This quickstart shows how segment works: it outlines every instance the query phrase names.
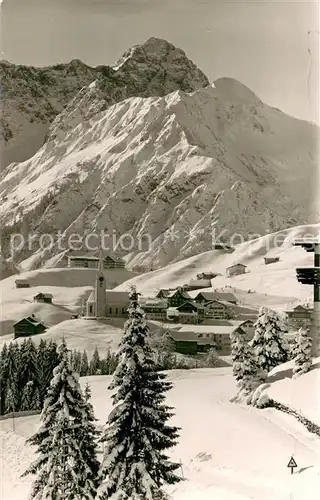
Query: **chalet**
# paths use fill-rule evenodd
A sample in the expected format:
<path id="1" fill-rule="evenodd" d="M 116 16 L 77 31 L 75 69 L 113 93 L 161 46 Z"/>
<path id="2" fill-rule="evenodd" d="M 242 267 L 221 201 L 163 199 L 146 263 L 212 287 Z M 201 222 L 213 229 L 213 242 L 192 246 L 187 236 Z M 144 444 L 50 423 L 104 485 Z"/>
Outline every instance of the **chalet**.
<path id="1" fill-rule="evenodd" d="M 85 268 L 92 268 L 97 269 L 99 264 L 99 257 L 83 255 L 81 256 L 68 256 L 68 267 Z M 125 262 L 120 258 L 112 257 L 108 255 L 103 258 L 103 265 L 104 269 L 110 269 L 125 268 Z"/>
<path id="2" fill-rule="evenodd" d="M 298 320 L 311 320 L 312 316 L 312 309 L 306 307 L 301 305 L 297 305 L 299 306 L 294 307 L 292 311 L 287 311 L 287 315 L 289 319 Z"/>
<path id="3" fill-rule="evenodd" d="M 229 320 L 232 325 L 236 327 L 241 327 L 241 328 L 246 334 L 249 339 L 253 338 L 255 329 L 254 324 L 255 326 L 255 321 L 251 320 L 252 319 L 248 319 L 246 320 Z"/>
<path id="4" fill-rule="evenodd" d="M 192 332 L 199 338 L 204 339 L 209 339 L 215 343 L 217 347 L 219 354 L 224 355 L 231 355 L 231 336 L 236 330 L 244 335 L 248 341 L 250 338 L 241 327 L 229 326 L 219 326 L 217 325 L 213 326 L 200 324 L 202 325 L 186 325 L 180 328 L 179 333 L 182 335 Z"/>
<path id="5" fill-rule="evenodd" d="M 53 295 L 49 293 L 39 293 L 33 297 L 33 299 L 35 302 L 48 303 L 52 304 Z"/>
<path id="6" fill-rule="evenodd" d="M 169 294 L 170 294 L 174 291 L 171 289 L 160 289 L 156 296 L 156 298 L 161 299 L 165 299 L 167 298 Z"/>
<path id="7" fill-rule="evenodd" d="M 280 261 L 280 258 L 278 257 L 264 257 L 264 258 L 265 265 L 272 264 L 270 263 L 275 263 Z"/>
<path id="8" fill-rule="evenodd" d="M 245 274 L 247 266 L 244 265 L 240 263 L 239 263 L 231 266 L 226 269 L 226 273 L 228 277 Z"/>
<path id="9" fill-rule="evenodd" d="M 183 304 L 187 301 L 188 301 L 192 300 L 188 293 L 181 288 L 177 288 L 179 289 L 174 290 L 169 293 L 167 297 L 168 303 L 168 307 L 177 307 Z"/>
<path id="10" fill-rule="evenodd" d="M 151 320 L 160 321 L 166 321 L 167 317 L 167 299 L 152 299 L 144 298 L 140 297 L 139 303 L 140 307 L 144 310 L 147 319 Z"/>
<path id="11" fill-rule="evenodd" d="M 218 273 L 210 272 L 201 272 L 203 273 L 198 273 L 196 276 L 197 280 L 202 280 L 202 279 L 206 280 L 210 280 L 220 275 Z"/>
<path id="12" fill-rule="evenodd" d="M 17 279 L 16 281 L 15 279 L 15 287 L 18 288 L 30 288 L 30 283 L 26 280 L 21 279 Z"/>
<path id="13" fill-rule="evenodd" d="M 226 252 L 229 253 L 233 253 L 235 250 L 235 248 L 223 243 L 216 243 L 213 245 L 213 249 L 217 250 L 221 250 Z"/>
<path id="14" fill-rule="evenodd" d="M 205 303 L 210 302 L 216 300 L 226 302 L 232 304 L 237 304 L 237 299 L 232 293 L 226 292 L 200 292 L 194 297 L 195 302 L 200 303 Z"/>
<path id="15" fill-rule="evenodd" d="M 175 351 L 182 354 L 196 355 L 198 351 L 198 340 L 196 335 L 192 331 L 180 333 L 180 331 L 171 331 L 171 330 L 166 333 L 174 342 L 175 346 Z"/>
<path id="16" fill-rule="evenodd" d="M 210 288 L 211 286 L 211 280 L 209 279 L 198 279 L 194 280 L 191 280 L 188 284 L 184 286 L 184 289 L 190 291 L 199 289 L 204 288 Z"/>
<path id="17" fill-rule="evenodd" d="M 204 316 L 204 310 L 202 306 L 194 303 L 190 301 L 188 301 L 176 307 L 169 307 L 167 310 L 167 320 L 171 321 L 183 323 L 197 323 L 201 322 Z"/>
<path id="18" fill-rule="evenodd" d="M 207 302 L 204 304 L 205 310 L 205 317 L 213 319 L 223 319 L 227 318 L 232 317 L 233 313 L 233 307 L 231 303 L 214 300 L 213 301 Z"/>
<path id="19" fill-rule="evenodd" d="M 47 329 L 41 322 L 36 319 L 34 315 L 31 315 L 22 319 L 13 325 L 14 331 L 14 339 L 21 337 L 25 337 L 43 333 Z"/>
<path id="20" fill-rule="evenodd" d="M 106 290 L 106 316 L 121 317 L 126 317 L 130 302 L 129 297 L 129 292 L 125 291 Z"/>

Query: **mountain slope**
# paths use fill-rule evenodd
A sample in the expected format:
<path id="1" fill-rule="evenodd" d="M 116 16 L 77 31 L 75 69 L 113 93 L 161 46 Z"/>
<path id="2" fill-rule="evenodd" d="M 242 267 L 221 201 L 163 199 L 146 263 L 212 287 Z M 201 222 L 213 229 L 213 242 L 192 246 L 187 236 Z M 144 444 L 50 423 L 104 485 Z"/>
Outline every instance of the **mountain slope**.
<path id="1" fill-rule="evenodd" d="M 316 151 L 317 128 L 305 122 L 297 120 L 263 104 L 256 96 L 239 82 L 225 78 L 208 87 L 189 94 L 179 91 L 160 98 L 131 98 L 110 107 L 76 126 L 73 120 L 78 120 L 78 107 L 74 108 L 71 120 L 73 127 L 63 132 L 60 127 L 58 137 L 51 136 L 44 146 L 28 161 L 7 167 L 0 177 L 0 193 L 3 199 L 3 210 L 0 219 L 7 233 L 28 228 L 28 232 L 56 234 L 59 230 L 66 231 L 65 236 L 75 233 L 86 234 L 101 230 L 119 236 L 129 233 L 134 237 L 135 246 L 129 249 L 131 263 L 143 267 L 160 267 L 174 261 L 212 248 L 212 230 L 218 235 L 224 230 L 223 239 L 228 240 L 235 232 L 246 238 L 251 234 L 272 232 L 312 220 L 310 196 L 317 172 Z M 36 253 L 33 266 L 37 267 L 65 247 L 61 244 L 46 252 Z M 146 233 L 152 240 L 152 245 L 148 252 L 138 252 L 146 241 Z M 32 250 L 25 257 L 37 249 L 33 244 Z"/>
<path id="2" fill-rule="evenodd" d="M 237 245 L 234 252 L 230 254 L 220 250 L 212 250 L 169 265 L 161 269 L 138 276 L 123 283 L 115 289 L 120 290 L 128 290 L 130 285 L 135 285 L 140 293 L 144 295 L 154 296 L 162 288 L 174 288 L 184 284 L 195 278 L 197 273 L 208 272 L 220 273 L 221 275 L 211 280 L 212 287 L 216 289 L 225 289 L 230 292 L 230 287 L 234 289 L 239 301 L 249 307 L 258 308 L 263 305 L 281 309 L 290 308 L 299 303 L 311 302 L 313 293 L 312 287 L 300 284 L 296 278 L 296 267 L 309 267 L 313 265 L 313 254 L 305 252 L 301 247 L 293 247 L 292 243 L 295 239 L 319 236 L 320 232 L 320 223 L 315 225 L 295 227 Z M 247 266 L 246 274 L 230 277 L 226 277 L 226 268 L 239 262 Z M 265 265 L 263 256 L 274 257 L 279 257 L 279 262 Z M 190 292 L 191 295 L 195 295 L 199 292 Z"/>
<path id="3" fill-rule="evenodd" d="M 0 70 L 3 100 L 1 123 L 1 137 L 2 165 L 5 166 L 14 161 L 23 161 L 32 156 L 43 143 L 48 133 L 48 129 L 53 120 L 85 86 L 84 93 L 89 84 L 97 80 L 95 89 L 98 110 L 105 109 L 110 105 L 132 96 L 162 96 L 178 89 L 189 92 L 210 84 L 206 77 L 187 57 L 185 53 L 165 40 L 150 38 L 144 44 L 135 46 L 124 54 L 114 67 L 104 66 L 91 67 L 76 59 L 67 64 L 59 64 L 43 68 L 16 65 L 1 60 Z M 94 105 L 85 110 L 88 117 L 97 109 Z M 78 104 L 79 96 L 71 103 L 71 107 Z"/>

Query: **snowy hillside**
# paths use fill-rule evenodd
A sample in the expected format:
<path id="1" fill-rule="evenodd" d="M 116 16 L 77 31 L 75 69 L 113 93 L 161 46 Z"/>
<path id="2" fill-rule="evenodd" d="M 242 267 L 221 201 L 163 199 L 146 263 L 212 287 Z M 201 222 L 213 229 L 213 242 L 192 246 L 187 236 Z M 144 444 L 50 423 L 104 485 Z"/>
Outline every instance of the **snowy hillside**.
<path id="1" fill-rule="evenodd" d="M 179 371 L 171 371 L 169 377 L 175 386 L 168 394 L 168 403 L 176 408 L 175 423 L 181 427 L 181 437 L 178 445 L 172 452 L 172 458 L 182 462 L 182 471 L 186 480 L 169 490 L 174 500 L 288 500 L 314 500 L 316 492 L 319 488 L 319 438 L 309 432 L 292 417 L 271 409 L 261 410 L 251 407 L 230 403 L 229 399 L 234 395 L 236 390 L 234 381 L 228 368 Z M 30 416 L 0 421 L 0 437 L 2 445 L 3 471 L 2 500 L 21 500 L 27 498 L 31 477 L 20 478 L 20 474 L 24 471 L 34 457 L 32 449 L 24 442 L 39 426 L 39 416 Z M 107 388 L 110 377 L 104 376 L 81 378 L 83 387 L 87 380 L 92 388 L 92 400 L 98 419 L 104 424 L 111 409 L 110 392 Z M 292 476 L 286 465 L 293 454 L 298 466 Z"/>
<path id="2" fill-rule="evenodd" d="M 50 327 L 45 333 L 34 336 L 32 339 L 37 345 L 42 339 L 47 341 L 51 340 L 55 341 L 59 344 L 64 337 L 69 349 L 75 349 L 81 351 L 86 350 L 89 358 L 90 359 L 96 346 L 102 359 L 106 357 L 109 350 L 114 353 L 118 348 L 119 342 L 123 332 L 123 328 L 113 326 L 111 322 L 80 319 L 71 319 L 69 314 L 68 319 L 62 320 L 60 323 Z M 0 338 L 0 348 L 6 343 L 13 341 L 13 334 L 8 334 Z M 14 342 L 22 343 L 25 338 L 19 338 Z"/>
<path id="3" fill-rule="evenodd" d="M 114 67 L 104 66 L 91 67 L 78 60 L 73 60 L 69 63 L 40 68 L 12 64 L 6 61 L 1 61 L 0 66 L 2 88 L 7 103 L 2 112 L 2 130 L 1 136 L 2 164 L 6 165 L 15 161 L 22 161 L 30 157 L 41 147 L 47 136 L 49 127 L 57 115 L 76 97 L 71 106 L 79 106 L 78 99 L 82 100 L 83 92 L 77 97 L 80 90 L 85 86 L 84 93 L 93 81 L 98 80 L 94 96 L 90 92 L 91 104 L 84 110 L 87 116 L 127 97 L 136 96 L 144 97 L 165 95 L 178 89 L 191 91 L 209 84 L 205 75 L 189 60 L 184 52 L 163 40 L 152 38 L 141 45 L 133 47 L 126 52 Z M 59 118 L 59 124 L 63 121 Z"/>
<path id="4" fill-rule="evenodd" d="M 239 301 L 248 306 L 255 307 L 262 305 L 273 307 L 275 306 L 283 308 L 294 305 L 300 302 L 310 301 L 312 296 L 312 289 L 297 282 L 295 267 L 313 266 L 313 254 L 308 253 L 299 247 L 293 247 L 292 243 L 294 239 L 320 234 L 320 224 L 305 226 L 300 226 L 264 236 L 253 241 L 237 245 L 233 253 L 227 253 L 221 250 L 212 250 L 167 266 L 161 269 L 139 276 L 120 285 L 117 289 L 122 290 L 128 289 L 131 284 L 135 284 L 140 293 L 153 296 L 159 289 L 180 286 L 195 278 L 198 273 L 211 271 L 223 274 L 211 280 L 212 288 L 231 287 L 237 290 Z M 226 278 L 226 268 L 239 262 L 247 266 L 246 274 Z M 279 257 L 279 262 L 265 265 L 263 256 Z M 255 293 L 247 294 L 248 290 Z"/>
<path id="5" fill-rule="evenodd" d="M 4 235 L 24 229 L 29 233 L 48 233 L 55 236 L 59 230 L 65 231 L 61 241 L 67 247 L 70 234 L 86 234 L 102 230 L 118 237 L 130 233 L 135 243 L 128 248 L 128 240 L 120 247 L 130 263 L 141 268 L 157 268 L 212 248 L 212 230 L 219 234 L 222 230 L 227 241 L 235 232 L 247 237 L 253 234 L 262 234 L 317 220 L 310 204 L 312 190 L 317 174 L 317 128 L 309 123 L 297 120 L 263 104 L 252 92 L 239 82 L 229 78 L 221 78 L 212 85 L 189 94 L 179 90 L 164 97 L 130 98 L 101 111 L 96 106 L 97 82 L 82 91 L 52 125 L 47 143 L 28 161 L 8 166 L 0 176 L 0 191 L 3 209 L 0 219 L 5 228 Z M 35 253 L 28 269 L 39 267 L 62 251 L 56 245 L 50 250 Z M 17 256 L 21 260 L 31 254 L 22 252 Z M 153 242 L 147 253 L 149 237 Z M 90 120 L 83 111 L 90 112 Z"/>
<path id="6" fill-rule="evenodd" d="M 0 336 L 12 334 L 13 330 L 13 324 L 24 317 L 33 314 L 48 327 L 70 319 L 72 314 L 79 314 L 83 303 L 88 297 L 95 283 L 96 269 L 74 268 L 56 268 L 54 269 L 44 269 L 20 273 L 19 276 L 13 275 L 1 281 L 0 314 Z M 106 286 L 110 290 L 133 275 L 125 269 L 111 269 L 106 274 Z M 49 293 L 53 295 L 53 304 L 35 303 L 32 298 L 39 293 Z M 17 278 L 26 280 L 30 284 L 30 288 L 15 288 L 15 282 Z"/>

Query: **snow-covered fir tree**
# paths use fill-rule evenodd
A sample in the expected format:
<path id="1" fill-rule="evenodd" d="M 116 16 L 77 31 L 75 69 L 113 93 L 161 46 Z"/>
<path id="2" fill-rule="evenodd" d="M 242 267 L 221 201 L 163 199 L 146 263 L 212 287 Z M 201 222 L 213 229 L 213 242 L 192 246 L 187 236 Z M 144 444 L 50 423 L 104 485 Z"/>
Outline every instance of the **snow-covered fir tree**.
<path id="1" fill-rule="evenodd" d="M 84 397 L 87 402 L 91 399 L 91 387 L 88 382 L 86 382 L 84 390 Z"/>
<path id="2" fill-rule="evenodd" d="M 237 382 L 239 389 L 245 393 L 249 393 L 259 385 L 263 381 L 263 377 L 260 372 L 259 368 L 256 363 L 253 349 L 247 340 L 245 334 L 239 330 L 235 330 L 231 336 L 231 351 L 233 371 L 233 375 Z"/>
<path id="3" fill-rule="evenodd" d="M 293 373 L 294 377 L 307 373 L 311 369 L 312 363 L 312 358 L 311 354 L 312 350 L 312 340 L 307 330 L 301 328 L 298 333 L 295 344 L 295 354 L 293 368 Z"/>
<path id="4" fill-rule="evenodd" d="M 167 450 L 176 445 L 178 437 L 178 427 L 168 426 L 168 421 L 173 414 L 171 408 L 165 405 L 166 392 L 172 387 L 164 374 L 157 371 L 150 346 L 147 341 L 148 331 L 144 313 L 138 304 L 138 294 L 133 287 L 130 294 L 129 318 L 125 325 L 124 334 L 120 343 L 118 356 L 119 362 L 109 389 L 118 391 L 113 395 L 113 408 L 103 432 L 101 441 L 104 445 L 104 454 L 100 472 L 102 484 L 99 490 L 99 500 L 161 500 L 167 497 L 161 488 L 166 484 L 174 484 L 182 479 L 175 473 L 180 465 L 169 461 Z"/>
<path id="5" fill-rule="evenodd" d="M 278 313 L 269 309 L 262 307 L 259 312 L 258 318 L 255 324 L 255 332 L 251 344 L 254 350 L 256 361 L 258 366 L 261 370 L 261 375 L 263 372 L 263 377 L 265 378 L 270 370 L 276 366 L 288 360 L 288 352 L 284 336 L 284 330 L 283 321 Z"/>
<path id="6" fill-rule="evenodd" d="M 88 359 L 87 352 L 84 350 L 81 357 L 80 374 L 81 376 L 85 376 L 89 374 L 89 364 Z"/>
<path id="7" fill-rule="evenodd" d="M 27 470 L 24 475 L 31 474 L 37 476 L 32 489 L 31 498 L 39 500 L 95 500 L 99 465 L 96 454 L 96 433 L 92 408 L 90 404 L 85 401 L 79 384 L 78 375 L 72 371 L 67 348 L 64 340 L 58 350 L 60 363 L 54 370 L 53 375 L 44 405 L 41 417 L 42 426 L 27 442 L 38 447 L 38 458 Z"/>
<path id="8" fill-rule="evenodd" d="M 92 358 L 90 362 L 89 371 L 90 375 L 96 375 L 101 373 L 99 373 L 100 367 L 100 358 L 99 353 L 97 347 L 95 347 Z"/>

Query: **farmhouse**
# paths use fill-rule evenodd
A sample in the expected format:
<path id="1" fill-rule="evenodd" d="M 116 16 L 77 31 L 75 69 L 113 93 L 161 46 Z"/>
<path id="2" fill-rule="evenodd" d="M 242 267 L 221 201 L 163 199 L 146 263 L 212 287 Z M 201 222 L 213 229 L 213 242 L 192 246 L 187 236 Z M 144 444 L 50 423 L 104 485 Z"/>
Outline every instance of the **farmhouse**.
<path id="1" fill-rule="evenodd" d="M 198 338 L 197 335 L 192 332 L 182 332 L 178 330 L 171 330 L 165 333 L 174 341 L 175 347 L 175 351 L 182 354 L 196 355 L 199 352 L 207 352 L 210 348 L 215 347 L 215 343 L 211 339 L 203 338 Z"/>
<path id="2" fill-rule="evenodd" d="M 14 339 L 21 337 L 30 336 L 42 333 L 47 329 L 41 322 L 36 319 L 34 315 L 22 318 L 22 319 L 13 325 L 14 331 Z"/>
<path id="3" fill-rule="evenodd" d="M 203 273 L 198 273 L 196 276 L 197 280 L 202 280 L 202 279 L 206 280 L 210 280 L 220 275 L 218 273 L 210 272 L 201 272 Z"/>
<path id="4" fill-rule="evenodd" d="M 183 304 L 187 301 L 188 301 L 192 300 L 188 293 L 180 288 L 170 292 L 167 297 L 168 303 L 168 307 L 177 307 Z"/>
<path id="5" fill-rule="evenodd" d="M 87 268 L 91 268 L 98 269 L 99 265 L 99 257 L 82 255 L 83 256 L 68 256 L 68 267 Z M 120 258 L 112 257 L 108 255 L 102 258 L 103 264 L 103 269 L 110 269 L 125 268 L 125 262 Z"/>
<path id="6" fill-rule="evenodd" d="M 231 355 L 231 334 L 236 331 L 242 333 L 249 342 L 251 337 L 240 327 L 234 326 L 221 326 L 217 325 L 213 326 L 200 324 L 202 325 L 186 325 L 182 327 L 179 331 L 180 335 L 192 332 L 199 338 L 205 339 L 209 339 L 215 343 L 220 355 Z"/>
<path id="7" fill-rule="evenodd" d="M 226 292 L 200 292 L 194 298 L 195 302 L 199 303 L 203 303 L 210 302 L 216 300 L 221 301 L 228 302 L 231 304 L 237 304 L 237 299 L 232 293 Z"/>
<path id="8" fill-rule="evenodd" d="M 213 301 L 207 302 L 204 304 L 205 308 L 205 316 L 206 318 L 217 319 L 223 319 L 228 318 L 233 316 L 233 307 L 231 303 L 214 300 Z"/>
<path id="9" fill-rule="evenodd" d="M 169 289 L 160 289 L 156 296 L 156 298 L 163 299 L 167 298 L 169 294 L 173 292 L 175 290 Z"/>
<path id="10" fill-rule="evenodd" d="M 291 311 L 287 311 L 287 315 L 289 319 L 297 321 L 302 320 L 311 321 L 312 317 L 312 314 L 313 310 L 304 306 L 300 305 L 299 305 L 295 307 Z"/>
<path id="11" fill-rule="evenodd" d="M 153 299 L 140 297 L 139 304 L 144 311 L 148 320 L 163 321 L 167 319 L 167 299 Z"/>
<path id="12" fill-rule="evenodd" d="M 15 287 L 18 288 L 28 288 L 30 287 L 30 283 L 26 280 L 21 279 L 17 279 L 16 281 L 15 279 Z"/>
<path id="13" fill-rule="evenodd" d="M 204 309 L 201 305 L 194 303 L 190 300 L 185 302 L 179 306 L 175 307 L 169 307 L 167 310 L 167 320 L 184 323 L 198 323 L 202 321 L 204 317 Z"/>
<path id="14" fill-rule="evenodd" d="M 228 277 L 234 276 L 237 275 L 245 274 L 247 266 L 244 265 L 240 263 L 239 263 L 231 266 L 226 269 L 226 273 Z"/>
<path id="15" fill-rule="evenodd" d="M 191 280 L 188 284 L 184 286 L 184 289 L 190 291 L 199 289 L 204 288 L 210 288 L 211 286 L 211 280 L 209 279 L 198 279 L 194 280 Z"/>
<path id="16" fill-rule="evenodd" d="M 33 297 L 33 298 L 35 302 L 46 303 L 52 303 L 53 295 L 49 293 L 38 293 L 38 294 Z"/>
<path id="17" fill-rule="evenodd" d="M 279 262 L 280 258 L 278 257 L 264 257 L 265 266 L 266 265 L 273 263 Z"/>

